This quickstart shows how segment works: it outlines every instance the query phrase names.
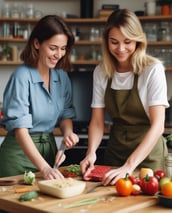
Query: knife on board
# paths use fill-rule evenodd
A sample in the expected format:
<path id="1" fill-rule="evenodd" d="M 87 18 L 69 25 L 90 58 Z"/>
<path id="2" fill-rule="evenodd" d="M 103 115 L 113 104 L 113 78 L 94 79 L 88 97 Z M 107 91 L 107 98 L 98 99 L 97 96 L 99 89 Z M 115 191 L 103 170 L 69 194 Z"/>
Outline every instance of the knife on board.
<path id="1" fill-rule="evenodd" d="M 61 152 L 58 162 L 57 161 L 54 165 L 54 168 L 58 169 L 60 164 L 60 162 L 64 153 L 66 148 L 63 142 L 62 141 L 60 147 L 58 151 L 62 151 Z"/>

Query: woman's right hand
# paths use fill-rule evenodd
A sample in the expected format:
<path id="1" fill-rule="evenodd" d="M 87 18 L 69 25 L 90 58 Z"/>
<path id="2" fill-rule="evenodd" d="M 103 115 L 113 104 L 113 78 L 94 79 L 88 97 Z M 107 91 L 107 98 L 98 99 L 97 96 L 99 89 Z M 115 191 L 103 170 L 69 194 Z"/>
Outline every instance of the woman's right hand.
<path id="1" fill-rule="evenodd" d="M 87 154 L 85 158 L 80 162 L 80 165 L 83 176 L 83 178 L 86 178 L 91 171 L 94 167 L 94 164 L 96 160 L 96 153 L 90 153 L 92 154 Z"/>
<path id="2" fill-rule="evenodd" d="M 46 166 L 48 167 L 43 168 L 41 172 L 42 172 L 44 179 L 63 179 L 64 177 L 62 173 L 57 169 L 55 168 L 51 168 L 50 166 Z"/>

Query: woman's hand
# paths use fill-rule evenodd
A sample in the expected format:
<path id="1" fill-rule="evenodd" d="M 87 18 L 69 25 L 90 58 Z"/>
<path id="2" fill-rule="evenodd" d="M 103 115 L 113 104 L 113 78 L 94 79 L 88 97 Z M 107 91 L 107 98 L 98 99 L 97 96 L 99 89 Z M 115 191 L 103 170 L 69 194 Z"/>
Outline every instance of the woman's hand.
<path id="1" fill-rule="evenodd" d="M 116 183 L 118 179 L 123 178 L 125 177 L 127 173 L 130 175 L 132 175 L 133 172 L 129 166 L 123 165 L 123 166 L 116 169 L 112 169 L 108 172 L 105 175 L 102 180 L 103 185 L 115 185 L 115 183 Z"/>
<path id="2" fill-rule="evenodd" d="M 42 169 L 44 170 L 41 171 L 43 175 L 44 179 L 63 179 L 64 177 L 61 172 L 57 169 L 56 168 L 52 168 L 49 166 L 46 167 Z"/>
<path id="3" fill-rule="evenodd" d="M 71 148 L 76 145 L 79 141 L 79 139 L 78 135 L 72 132 L 70 134 L 64 135 L 63 141 L 62 141 L 64 144 L 66 148 Z"/>
<path id="4" fill-rule="evenodd" d="M 96 160 L 96 153 L 91 153 L 93 154 L 87 154 L 87 155 L 80 163 L 81 169 L 83 176 L 83 178 L 87 176 L 91 171 L 94 167 L 94 164 Z"/>

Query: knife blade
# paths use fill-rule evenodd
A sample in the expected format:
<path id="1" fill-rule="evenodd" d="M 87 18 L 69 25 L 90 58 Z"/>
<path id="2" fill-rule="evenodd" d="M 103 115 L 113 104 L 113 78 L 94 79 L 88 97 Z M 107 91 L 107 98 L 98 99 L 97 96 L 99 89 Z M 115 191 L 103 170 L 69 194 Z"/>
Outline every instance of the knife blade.
<path id="1" fill-rule="evenodd" d="M 86 193 L 90 193 L 94 191 L 96 188 L 101 187 L 104 185 L 101 183 L 98 184 L 93 186 L 89 188 L 86 192 Z"/>
<path id="2" fill-rule="evenodd" d="M 58 151 L 62 151 L 61 152 L 58 162 L 57 161 L 54 165 L 54 168 L 58 169 L 60 164 L 60 162 L 64 153 L 66 148 L 63 142 L 61 142 L 61 145 Z"/>

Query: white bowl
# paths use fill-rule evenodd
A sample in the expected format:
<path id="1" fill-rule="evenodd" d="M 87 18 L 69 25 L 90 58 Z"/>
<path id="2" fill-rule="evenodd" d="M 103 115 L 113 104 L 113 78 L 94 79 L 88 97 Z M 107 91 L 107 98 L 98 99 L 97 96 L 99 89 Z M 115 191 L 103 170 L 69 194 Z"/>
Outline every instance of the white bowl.
<path id="1" fill-rule="evenodd" d="M 41 192 L 60 198 L 66 198 L 75 196 L 80 194 L 84 191 L 86 186 L 86 182 L 77 180 L 72 178 L 65 178 L 61 180 L 52 179 L 54 180 L 43 180 L 38 182 L 38 186 L 39 186 Z"/>

